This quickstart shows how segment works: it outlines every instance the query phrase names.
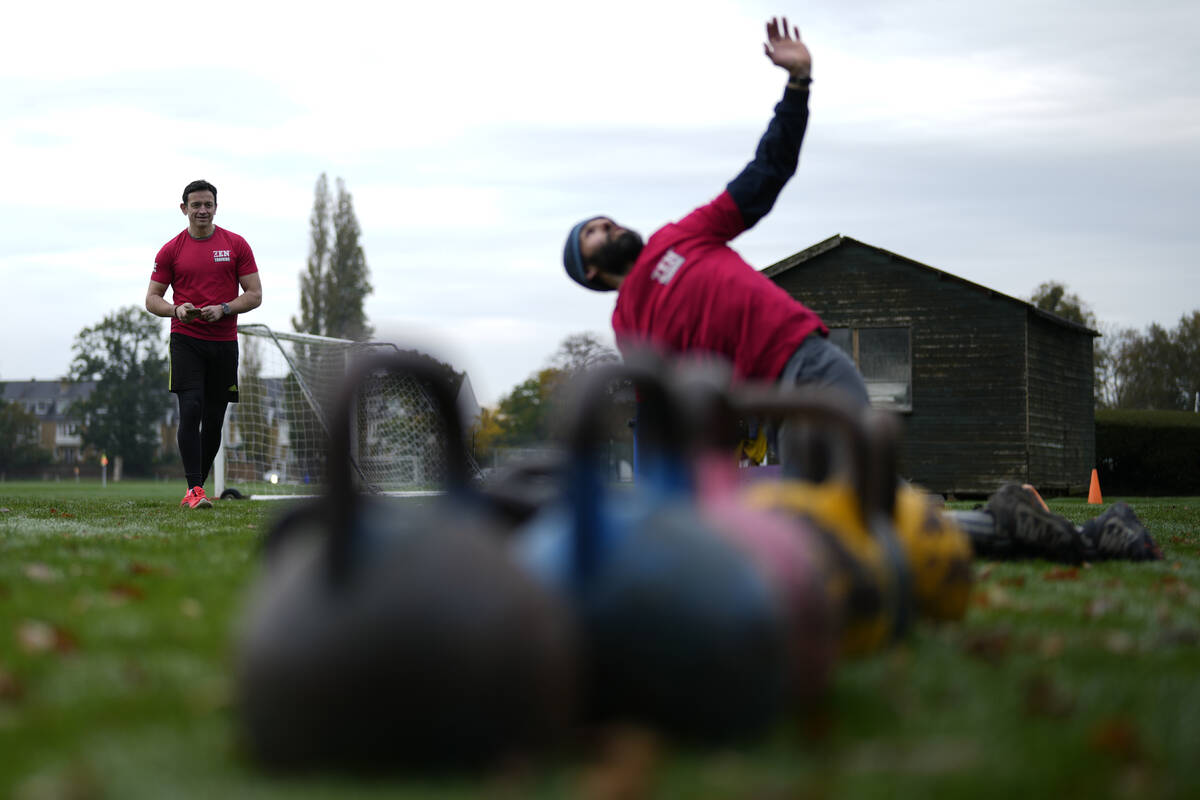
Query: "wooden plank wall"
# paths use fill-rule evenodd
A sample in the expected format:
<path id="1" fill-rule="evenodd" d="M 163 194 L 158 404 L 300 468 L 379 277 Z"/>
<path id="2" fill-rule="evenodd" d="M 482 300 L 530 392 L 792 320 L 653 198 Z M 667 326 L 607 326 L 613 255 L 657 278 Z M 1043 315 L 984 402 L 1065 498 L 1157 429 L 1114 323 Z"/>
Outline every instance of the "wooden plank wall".
<path id="1" fill-rule="evenodd" d="M 817 312 L 831 326 L 910 326 L 913 364 L 913 409 L 901 415 L 905 430 L 901 458 L 903 475 L 933 491 L 967 497 L 988 495 L 1004 482 L 1030 479 L 1026 405 L 1026 310 L 1022 305 L 858 243 L 846 242 L 776 277 L 782 287 Z"/>
<path id="2" fill-rule="evenodd" d="M 1090 335 L 1062 326 L 1029 311 L 1029 360 L 1030 483 L 1054 492 L 1086 493 L 1095 459 L 1093 344 Z"/>

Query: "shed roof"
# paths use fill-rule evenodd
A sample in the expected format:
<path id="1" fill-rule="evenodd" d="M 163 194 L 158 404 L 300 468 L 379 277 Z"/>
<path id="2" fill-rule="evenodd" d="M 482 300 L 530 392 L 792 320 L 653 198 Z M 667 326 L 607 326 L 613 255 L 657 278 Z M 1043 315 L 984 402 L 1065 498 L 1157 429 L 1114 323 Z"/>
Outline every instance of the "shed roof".
<path id="1" fill-rule="evenodd" d="M 1031 313 L 1068 328 L 1096 337 L 1100 336 L 1100 333 L 1084 325 L 1039 308 L 1031 303 L 1002 293 L 953 274 L 930 266 L 901 255 L 841 234 L 836 234 L 763 269 L 762 273 L 774 280 L 780 275 L 812 261 L 816 258 L 845 244 L 855 244 L 885 254 L 893 259 L 923 270 L 933 273 L 940 278 L 955 281 L 971 289 L 1005 301 L 1019 305 Z"/>

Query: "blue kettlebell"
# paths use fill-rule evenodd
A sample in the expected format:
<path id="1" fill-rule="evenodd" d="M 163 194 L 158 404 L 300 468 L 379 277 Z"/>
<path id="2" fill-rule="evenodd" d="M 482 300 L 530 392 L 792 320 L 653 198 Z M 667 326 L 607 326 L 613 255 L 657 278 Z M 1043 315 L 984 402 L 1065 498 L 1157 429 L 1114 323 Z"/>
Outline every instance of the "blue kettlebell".
<path id="1" fill-rule="evenodd" d="M 486 506 L 471 485 L 462 444 L 462 426 L 452 392 L 422 360 L 402 354 L 369 357 L 352 369 L 333 414 L 329 461 L 331 482 L 328 494 L 287 514 L 271 530 L 264 574 L 256 586 L 240 632 L 237 659 L 237 703 L 243 735 L 256 759 L 275 768 L 334 767 L 371 770 L 483 768 L 510 754 L 523 753 L 555 742 L 572 722 L 576 656 L 569 612 L 564 603 L 514 562 Z M 444 423 L 448 471 L 445 495 L 423 505 L 386 497 L 366 497 L 356 492 L 350 460 L 353 412 L 362 384 L 381 373 L 405 373 L 422 382 Z"/>
<path id="2" fill-rule="evenodd" d="M 623 721 L 649 725 L 674 738 L 703 743 L 734 741 L 763 733 L 782 710 L 788 675 L 785 621 L 773 589 L 748 557 L 709 525 L 698 510 L 686 456 L 686 423 L 671 390 L 652 367 L 630 363 L 601 366 L 577 379 L 561 502 L 545 509 L 518 533 L 514 544 L 519 560 L 572 605 L 582 636 L 585 718 L 591 722 Z M 641 394 L 638 480 L 636 485 L 618 490 L 606 484 L 600 457 L 600 411 L 613 382 L 630 380 Z"/>

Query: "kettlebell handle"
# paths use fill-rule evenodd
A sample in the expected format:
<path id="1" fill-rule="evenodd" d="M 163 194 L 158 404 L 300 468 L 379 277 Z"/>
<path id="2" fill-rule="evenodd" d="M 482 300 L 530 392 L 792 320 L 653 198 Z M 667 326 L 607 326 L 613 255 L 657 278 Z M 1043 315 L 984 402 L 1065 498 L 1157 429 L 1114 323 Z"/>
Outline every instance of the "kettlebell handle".
<path id="1" fill-rule="evenodd" d="M 608 533 L 602 520 L 604 485 L 595 462 L 603 436 L 602 411 L 609 400 L 608 389 L 615 381 L 627 380 L 633 383 L 639 394 L 639 429 L 646 431 L 646 438 L 639 438 L 639 458 L 644 460 L 649 456 L 662 489 L 681 492 L 691 488 L 684 483 L 687 476 L 683 468 L 670 469 L 671 462 L 683 460 L 688 444 L 686 423 L 673 392 L 651 358 L 642 359 L 635 355 L 622 363 L 603 364 L 584 373 L 574 382 L 570 405 L 574 410 L 569 419 L 566 435 L 570 460 L 567 491 L 575 516 L 575 532 L 573 568 L 577 579 L 586 579 L 600 560 Z"/>
<path id="2" fill-rule="evenodd" d="M 351 460 L 351 421 L 360 390 L 368 379 L 380 373 L 391 375 L 405 375 L 417 381 L 431 401 L 434 409 L 442 421 L 445 433 L 446 489 L 451 492 L 468 490 L 470 471 L 463 446 L 464 428 L 454 395 L 443 374 L 422 358 L 410 353 L 373 353 L 352 364 L 335 404 L 331 422 L 329 499 L 333 519 L 330 555 L 330 564 L 335 576 L 341 575 L 347 567 L 358 493 L 355 488 Z"/>
<path id="3" fill-rule="evenodd" d="M 774 386 L 747 385 L 730 390 L 732 406 L 740 412 L 785 419 L 790 417 L 818 422 L 835 427 L 844 435 L 849 447 L 852 474 L 851 483 L 859 500 L 860 511 L 864 523 L 868 523 L 874 504 L 879 500 L 872 484 L 872 472 L 869 466 L 869 444 L 866 430 L 861 419 L 847 410 L 837 394 L 812 388 L 781 389 Z"/>

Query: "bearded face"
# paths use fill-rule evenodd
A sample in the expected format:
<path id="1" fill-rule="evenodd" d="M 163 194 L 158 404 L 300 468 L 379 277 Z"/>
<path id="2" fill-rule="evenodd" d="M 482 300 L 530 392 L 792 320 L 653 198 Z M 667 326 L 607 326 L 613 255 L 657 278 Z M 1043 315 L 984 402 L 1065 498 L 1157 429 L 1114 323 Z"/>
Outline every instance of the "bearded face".
<path id="1" fill-rule="evenodd" d="M 620 276 L 628 274 L 643 249 L 644 244 L 640 235 L 633 231 L 627 230 L 622 230 L 599 247 L 591 256 L 591 264 L 603 272 Z"/>

